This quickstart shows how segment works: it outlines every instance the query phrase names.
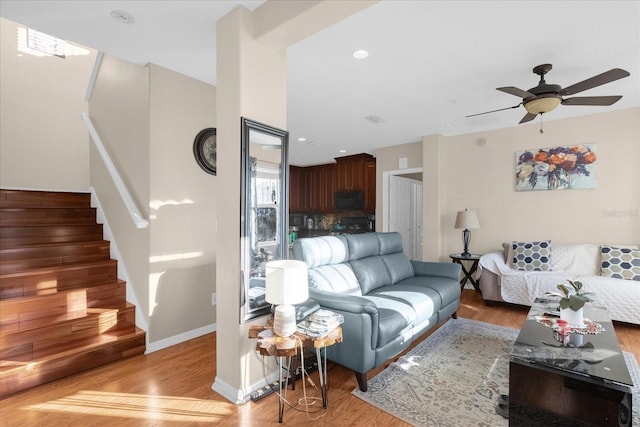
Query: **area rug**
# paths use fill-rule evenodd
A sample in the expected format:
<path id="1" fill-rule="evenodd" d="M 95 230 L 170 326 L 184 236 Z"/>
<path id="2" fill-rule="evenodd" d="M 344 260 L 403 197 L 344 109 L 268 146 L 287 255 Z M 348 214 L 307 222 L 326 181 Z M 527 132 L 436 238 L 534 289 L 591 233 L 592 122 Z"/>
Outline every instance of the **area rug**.
<path id="1" fill-rule="evenodd" d="M 357 387 L 352 393 L 372 405 L 414 426 L 436 426 L 440 427 L 469 426 L 489 427 L 508 426 L 508 421 L 495 413 L 494 405 L 499 394 L 508 392 L 508 354 L 518 334 L 518 330 L 467 319 L 459 318 L 450 320 L 413 349 L 370 380 L 367 392 L 361 392 Z M 640 407 L 640 369 L 633 355 L 626 352 L 624 355 L 635 385 L 633 392 L 633 425 L 640 425 L 639 411 Z"/>

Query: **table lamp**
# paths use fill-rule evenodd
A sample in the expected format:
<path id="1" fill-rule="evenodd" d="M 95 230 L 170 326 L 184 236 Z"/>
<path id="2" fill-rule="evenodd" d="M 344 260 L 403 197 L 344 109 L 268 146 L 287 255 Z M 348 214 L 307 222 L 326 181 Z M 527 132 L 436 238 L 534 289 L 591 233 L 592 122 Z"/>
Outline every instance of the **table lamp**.
<path id="1" fill-rule="evenodd" d="M 305 262 L 294 260 L 278 260 L 266 263 L 266 287 L 265 298 L 268 303 L 276 305 L 274 315 L 273 330 L 276 335 L 286 337 L 292 335 L 297 330 L 296 316 L 294 304 L 302 303 L 308 299 L 308 285 L 307 266 Z"/>
<path id="2" fill-rule="evenodd" d="M 464 257 L 468 257 L 471 255 L 468 250 L 470 238 L 470 233 L 469 229 L 475 229 L 480 227 L 478 219 L 475 211 L 470 211 L 466 210 L 457 212 L 455 224 L 455 229 L 463 229 L 463 237 L 464 251 L 461 255 Z"/>

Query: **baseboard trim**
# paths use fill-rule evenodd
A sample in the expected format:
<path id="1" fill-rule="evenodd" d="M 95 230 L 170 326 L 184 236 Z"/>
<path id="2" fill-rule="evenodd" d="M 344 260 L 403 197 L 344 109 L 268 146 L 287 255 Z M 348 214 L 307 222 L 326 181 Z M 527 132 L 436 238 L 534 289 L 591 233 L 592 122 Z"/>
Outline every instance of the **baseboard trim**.
<path id="1" fill-rule="evenodd" d="M 147 343 L 146 354 L 167 348 L 172 346 L 216 331 L 217 329 L 216 322 L 202 327 L 185 332 L 160 340 Z"/>
<path id="2" fill-rule="evenodd" d="M 217 375 L 211 387 L 211 389 L 221 395 L 228 400 L 233 403 L 237 405 L 241 405 L 249 401 L 250 397 L 250 392 L 246 390 L 238 389 L 221 380 Z"/>
<path id="3" fill-rule="evenodd" d="M 253 392 L 277 381 L 278 377 L 277 372 L 271 372 L 267 378 L 261 378 L 247 388 L 243 389 L 238 389 L 230 385 L 216 376 L 215 380 L 211 387 L 212 390 L 220 394 L 231 402 L 237 405 L 243 404 L 249 401 Z"/>

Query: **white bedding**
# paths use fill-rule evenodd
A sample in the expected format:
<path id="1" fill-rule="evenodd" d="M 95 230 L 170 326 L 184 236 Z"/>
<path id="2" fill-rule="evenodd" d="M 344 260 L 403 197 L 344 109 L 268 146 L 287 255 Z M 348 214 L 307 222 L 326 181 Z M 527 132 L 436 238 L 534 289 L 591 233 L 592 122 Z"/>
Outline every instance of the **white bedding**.
<path id="1" fill-rule="evenodd" d="M 599 256 L 599 245 L 566 245 L 552 247 L 552 271 L 525 271 L 515 270 L 505 263 L 503 251 L 493 251 L 482 256 L 479 262 L 479 269 L 490 271 L 499 277 L 500 281 L 501 296 L 504 301 L 511 303 L 525 305 L 531 305 L 535 298 L 544 296 L 546 291 L 557 291 L 557 285 L 573 279 L 582 282 L 585 291 L 596 293 L 595 299 L 598 304 L 606 306 L 612 319 L 631 323 L 640 324 L 640 282 L 600 276 Z"/>

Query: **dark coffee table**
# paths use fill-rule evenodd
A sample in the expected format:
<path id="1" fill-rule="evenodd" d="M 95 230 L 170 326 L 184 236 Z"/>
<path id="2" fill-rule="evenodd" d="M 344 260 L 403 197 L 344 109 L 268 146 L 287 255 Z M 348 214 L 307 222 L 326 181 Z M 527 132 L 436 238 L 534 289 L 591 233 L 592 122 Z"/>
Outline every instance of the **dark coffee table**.
<path id="1" fill-rule="evenodd" d="M 509 415 L 510 425 L 543 426 L 630 426 L 632 417 L 632 381 L 606 308 L 590 303 L 584 307 L 584 318 L 604 328 L 602 332 L 595 334 L 581 334 L 560 335 L 552 328 L 558 304 L 558 300 L 536 299 L 530 311 L 511 352 L 509 376 Z"/>

